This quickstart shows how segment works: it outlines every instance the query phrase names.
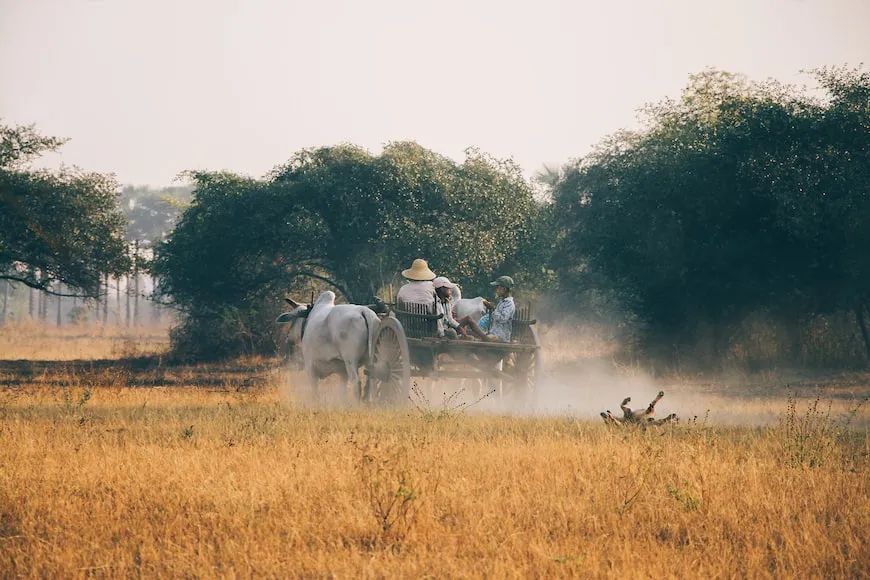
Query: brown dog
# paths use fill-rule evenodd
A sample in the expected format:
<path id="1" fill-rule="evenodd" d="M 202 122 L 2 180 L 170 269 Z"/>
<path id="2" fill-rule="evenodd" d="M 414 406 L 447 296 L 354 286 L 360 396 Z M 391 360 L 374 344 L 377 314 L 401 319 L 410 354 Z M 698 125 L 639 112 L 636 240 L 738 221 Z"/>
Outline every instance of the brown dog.
<path id="1" fill-rule="evenodd" d="M 626 406 L 631 401 L 630 397 L 625 398 L 620 405 L 624 417 L 620 419 L 613 416 L 610 410 L 600 413 L 606 424 L 610 425 L 623 426 L 629 424 L 635 424 L 643 427 L 650 426 L 659 426 L 677 420 L 677 415 L 672 413 L 663 419 L 657 420 L 654 418 L 655 412 L 655 406 L 664 395 L 664 391 L 660 391 L 654 400 L 650 403 L 646 409 L 641 409 L 633 410 Z"/>

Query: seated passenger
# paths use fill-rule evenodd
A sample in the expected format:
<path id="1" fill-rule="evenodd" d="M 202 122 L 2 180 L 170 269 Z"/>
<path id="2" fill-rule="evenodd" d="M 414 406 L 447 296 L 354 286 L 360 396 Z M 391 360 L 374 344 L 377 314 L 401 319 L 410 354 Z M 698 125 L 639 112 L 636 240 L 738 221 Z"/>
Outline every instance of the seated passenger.
<path id="1" fill-rule="evenodd" d="M 396 296 L 398 307 L 402 309 L 402 305 L 413 304 L 420 304 L 425 305 L 430 312 L 434 312 L 436 297 L 435 289 L 432 280 L 436 278 L 435 273 L 430 270 L 426 261 L 421 259 L 415 259 L 412 264 L 411 268 L 402 271 L 402 276 L 409 282 L 400 288 Z"/>
<path id="2" fill-rule="evenodd" d="M 487 300 L 484 301 L 485 306 L 492 311 L 489 317 L 486 330 L 468 317 L 459 321 L 460 329 L 468 328 L 476 336 L 482 340 L 494 342 L 511 342 L 512 324 L 516 309 L 513 297 L 511 295 L 511 291 L 514 285 L 512 278 L 508 276 L 501 276 L 490 285 L 495 287 L 495 292 L 500 300 L 496 305 Z"/>
<path id="3" fill-rule="evenodd" d="M 451 282 L 447 277 L 436 277 L 433 281 L 437 297 L 436 306 L 436 313 L 443 316 L 437 321 L 438 327 L 438 337 L 457 338 L 459 333 L 466 334 L 455 319 L 453 311 L 455 302 L 453 293 L 456 289 L 456 285 Z"/>

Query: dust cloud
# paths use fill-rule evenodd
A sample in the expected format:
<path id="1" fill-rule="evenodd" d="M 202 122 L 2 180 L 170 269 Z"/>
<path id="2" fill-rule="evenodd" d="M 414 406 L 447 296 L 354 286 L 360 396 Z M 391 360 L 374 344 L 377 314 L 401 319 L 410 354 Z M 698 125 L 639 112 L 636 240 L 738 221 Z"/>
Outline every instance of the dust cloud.
<path id="1" fill-rule="evenodd" d="M 544 357 L 542 372 L 535 390 L 517 394 L 496 381 L 411 379 L 415 388 L 408 405 L 432 410 L 459 409 L 464 413 L 479 413 L 523 417 L 570 417 L 578 420 L 601 421 L 599 414 L 607 409 L 621 417 L 620 401 L 631 396 L 631 409 L 645 408 L 661 390 L 666 394 L 656 407 L 657 419 L 676 412 L 680 422 L 694 421 L 719 426 L 765 426 L 778 424 L 792 399 L 800 412 L 819 398 L 820 407 L 834 419 L 843 419 L 870 394 L 866 381 L 828 376 L 826 380 L 797 371 L 771 371 L 753 374 L 736 371 L 707 375 L 670 374 L 655 377 L 642 367 L 619 364 L 613 355 L 614 345 L 599 334 L 583 333 L 577 326 L 546 326 L 541 333 Z M 316 393 L 308 393 L 301 370 L 283 370 L 282 397 L 287 401 L 305 408 L 358 410 L 371 408 L 343 389 L 340 379 L 334 376 L 321 382 Z M 864 405 L 854 417 L 853 426 L 870 426 L 870 405 Z"/>
<path id="2" fill-rule="evenodd" d="M 597 361 L 579 362 L 569 367 L 564 366 L 546 371 L 534 392 L 523 395 L 497 391 L 470 408 L 468 412 L 489 413 L 521 417 L 570 417 L 578 420 L 601 421 L 599 413 L 609 410 L 621 418 L 620 403 L 625 397 L 631 397 L 630 409 L 644 409 L 660 391 L 666 393 L 656 406 L 656 419 L 675 412 L 682 423 L 691 421 L 712 426 L 761 427 L 778 424 L 788 409 L 790 399 L 795 402 L 798 412 L 802 413 L 818 399 L 818 408 L 836 421 L 845 421 L 855 408 L 860 407 L 850 423 L 854 427 L 870 427 L 870 409 L 860 402 L 867 399 L 868 389 L 862 388 L 840 390 L 813 383 L 795 385 L 766 377 L 762 380 L 751 377 L 729 376 L 707 377 L 674 377 L 656 378 L 638 369 L 624 370 Z M 435 405 L 460 389 L 462 401 L 471 402 L 478 400 L 476 394 L 455 382 L 436 384 L 429 398 Z"/>

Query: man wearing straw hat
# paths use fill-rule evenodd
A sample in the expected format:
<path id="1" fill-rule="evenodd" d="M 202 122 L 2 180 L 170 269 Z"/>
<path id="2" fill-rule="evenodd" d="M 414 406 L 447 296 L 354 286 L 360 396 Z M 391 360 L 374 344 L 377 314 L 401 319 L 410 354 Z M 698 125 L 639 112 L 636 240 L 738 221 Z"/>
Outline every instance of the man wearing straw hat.
<path id="1" fill-rule="evenodd" d="M 415 259 L 412 264 L 411 268 L 402 271 L 402 276 L 409 281 L 400 288 L 396 296 L 397 303 L 404 304 L 412 303 L 425 305 L 434 311 L 436 299 L 436 292 L 432 281 L 436 278 L 435 273 L 430 270 L 426 261 L 422 259 Z"/>

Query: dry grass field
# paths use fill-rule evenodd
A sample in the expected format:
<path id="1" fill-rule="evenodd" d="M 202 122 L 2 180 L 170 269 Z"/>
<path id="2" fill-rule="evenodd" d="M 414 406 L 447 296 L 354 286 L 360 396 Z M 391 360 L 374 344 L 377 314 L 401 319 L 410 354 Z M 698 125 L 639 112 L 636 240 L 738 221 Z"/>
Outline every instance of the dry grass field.
<path id="1" fill-rule="evenodd" d="M 98 339 L 43 335 L 17 328 L 15 337 L 0 334 L 0 577 L 550 577 L 869 577 L 870 565 L 870 445 L 867 406 L 847 415 L 870 390 L 870 376 L 789 377 L 789 389 L 775 376 L 696 380 L 688 377 L 648 378 L 637 369 L 587 370 L 554 341 L 549 345 L 553 367 L 541 391 L 546 405 L 513 405 L 488 399 L 468 410 L 440 404 L 444 385 L 416 406 L 394 411 L 298 404 L 291 389 L 300 377 L 268 360 L 241 360 L 231 365 L 167 367 L 158 359 L 110 360 L 113 356 L 159 352 L 166 340 L 158 334 Z M 622 396 L 633 395 L 635 407 L 646 403 L 649 390 L 662 387 L 684 420 L 659 430 L 609 430 L 595 415 L 605 403 L 615 411 Z"/>
<path id="2" fill-rule="evenodd" d="M 121 326 L 107 325 L 68 325 L 60 327 L 27 322 L 0 328 L 0 360 L 52 360 L 65 361 L 81 359 L 115 359 L 150 355 L 165 351 L 169 344 L 167 328 L 162 326 L 154 327 L 150 326 L 129 328 Z"/>

